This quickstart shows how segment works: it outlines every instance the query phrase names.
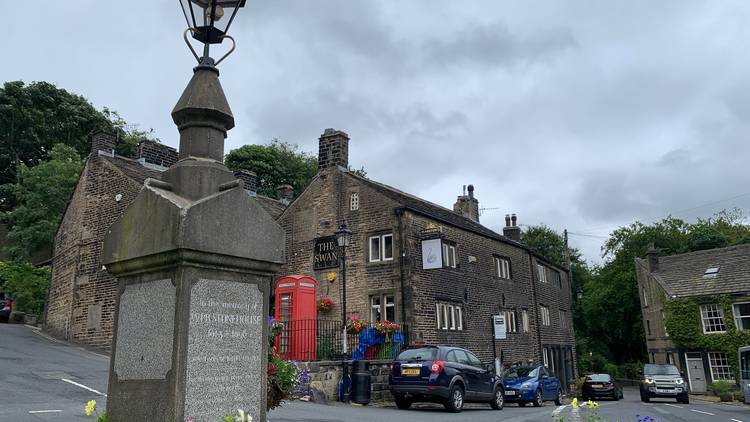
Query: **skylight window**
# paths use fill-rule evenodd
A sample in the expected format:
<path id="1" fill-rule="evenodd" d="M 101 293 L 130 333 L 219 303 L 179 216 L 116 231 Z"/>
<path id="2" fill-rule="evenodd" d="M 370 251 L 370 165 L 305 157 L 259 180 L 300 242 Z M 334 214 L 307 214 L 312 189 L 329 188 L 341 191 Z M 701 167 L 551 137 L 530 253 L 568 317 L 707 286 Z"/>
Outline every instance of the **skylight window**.
<path id="1" fill-rule="evenodd" d="M 716 277 L 718 273 L 720 268 L 717 266 L 713 267 L 709 267 L 705 270 L 704 274 L 704 278 Z"/>

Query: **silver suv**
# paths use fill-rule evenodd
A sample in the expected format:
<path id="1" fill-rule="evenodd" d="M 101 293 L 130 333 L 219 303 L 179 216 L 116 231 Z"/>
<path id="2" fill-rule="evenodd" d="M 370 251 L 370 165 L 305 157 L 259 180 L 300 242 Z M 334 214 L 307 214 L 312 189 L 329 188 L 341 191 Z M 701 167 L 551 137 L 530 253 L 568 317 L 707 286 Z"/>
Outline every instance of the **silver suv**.
<path id="1" fill-rule="evenodd" d="M 674 365 L 668 364 L 645 364 L 643 371 L 643 375 L 640 381 L 640 394 L 642 402 L 648 402 L 652 398 L 674 398 L 679 403 L 689 404 L 688 388 L 680 372 Z"/>

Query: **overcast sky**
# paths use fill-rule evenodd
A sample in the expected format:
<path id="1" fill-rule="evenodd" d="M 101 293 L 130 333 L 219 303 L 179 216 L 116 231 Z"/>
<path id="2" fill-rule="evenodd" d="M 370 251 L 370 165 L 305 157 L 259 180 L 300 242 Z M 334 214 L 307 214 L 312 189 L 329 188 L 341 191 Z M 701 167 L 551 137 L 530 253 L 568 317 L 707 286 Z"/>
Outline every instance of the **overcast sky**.
<path id="1" fill-rule="evenodd" d="M 236 52 L 220 65 L 222 83 L 237 121 L 229 135 L 226 151 L 250 143 L 265 143 L 276 136 L 317 154 L 317 137 L 329 126 L 350 134 L 350 164 L 356 168 L 364 166 L 370 177 L 450 208 L 465 184 L 474 184 L 483 212 L 480 222 L 500 232 L 505 213 L 516 212 L 522 225 L 545 223 L 558 231 L 569 229 L 572 245 L 580 248 L 590 262 L 599 262 L 602 238 L 619 225 L 673 215 L 689 219 L 709 216 L 722 208 L 750 208 L 750 1 L 733 1 L 482 1 L 248 0 L 230 31 L 238 43 Z M 0 7 L 5 36 L 0 38 L 3 61 L 0 80 L 47 81 L 88 98 L 97 108 L 108 107 L 144 129 L 153 128 L 162 142 L 177 147 L 178 134 L 169 114 L 190 77 L 194 60 L 183 42 L 184 19 L 177 0 L 121 2 L 95 0 L 49 1 L 35 8 L 4 0 Z"/>

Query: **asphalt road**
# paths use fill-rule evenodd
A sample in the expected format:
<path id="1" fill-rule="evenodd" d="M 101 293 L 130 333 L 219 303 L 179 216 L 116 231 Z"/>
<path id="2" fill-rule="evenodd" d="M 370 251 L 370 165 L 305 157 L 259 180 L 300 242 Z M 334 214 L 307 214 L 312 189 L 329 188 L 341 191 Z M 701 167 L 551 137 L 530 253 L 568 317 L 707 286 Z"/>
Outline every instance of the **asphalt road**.
<path id="1" fill-rule="evenodd" d="M 0 324 L 0 422 L 51 421 L 92 421 L 83 415 L 83 407 L 88 400 L 95 399 L 102 409 L 105 405 L 109 358 L 65 343 L 55 341 L 32 329 L 18 325 Z M 566 421 L 574 421 L 574 410 L 568 405 L 558 407 L 549 402 L 542 408 L 525 407 L 509 404 L 501 411 L 491 410 L 488 405 L 471 405 L 459 414 L 446 413 L 440 405 L 417 405 L 412 409 L 404 411 L 387 404 L 383 406 L 348 406 L 339 404 L 325 405 L 296 401 L 287 403 L 269 413 L 269 422 L 325 421 L 338 422 L 358 422 L 405 421 L 409 422 L 468 421 L 506 421 L 511 422 L 552 421 L 553 414 L 563 416 Z M 688 406 L 665 400 L 641 403 L 636 389 L 625 389 L 625 399 L 617 402 L 600 400 L 597 412 L 605 421 L 634 422 L 647 415 L 661 422 L 750 422 L 750 406 L 720 404 L 694 400 Z M 586 415 L 587 409 L 579 409 L 577 413 L 582 417 Z"/>

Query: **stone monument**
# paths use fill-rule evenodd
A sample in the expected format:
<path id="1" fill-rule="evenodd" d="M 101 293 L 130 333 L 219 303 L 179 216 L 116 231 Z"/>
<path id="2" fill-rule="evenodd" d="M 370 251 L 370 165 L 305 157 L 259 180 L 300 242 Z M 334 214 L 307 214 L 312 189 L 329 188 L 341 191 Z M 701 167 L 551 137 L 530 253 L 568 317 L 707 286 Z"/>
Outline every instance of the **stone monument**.
<path id="1" fill-rule="evenodd" d="M 234 120 L 218 78 L 219 74 L 211 59 L 206 57 L 201 62 L 171 114 L 180 134 L 179 162 L 163 173 L 162 180 L 148 179 L 137 197 L 110 229 L 103 246 L 103 263 L 119 282 L 109 382 L 107 410 L 110 422 L 177 421 L 214 422 L 243 408 L 257 422 L 266 420 L 267 357 L 268 349 L 266 321 L 272 277 L 283 261 L 284 234 L 281 228 L 242 187 L 242 183 L 222 164 L 226 132 L 234 126 Z"/>

